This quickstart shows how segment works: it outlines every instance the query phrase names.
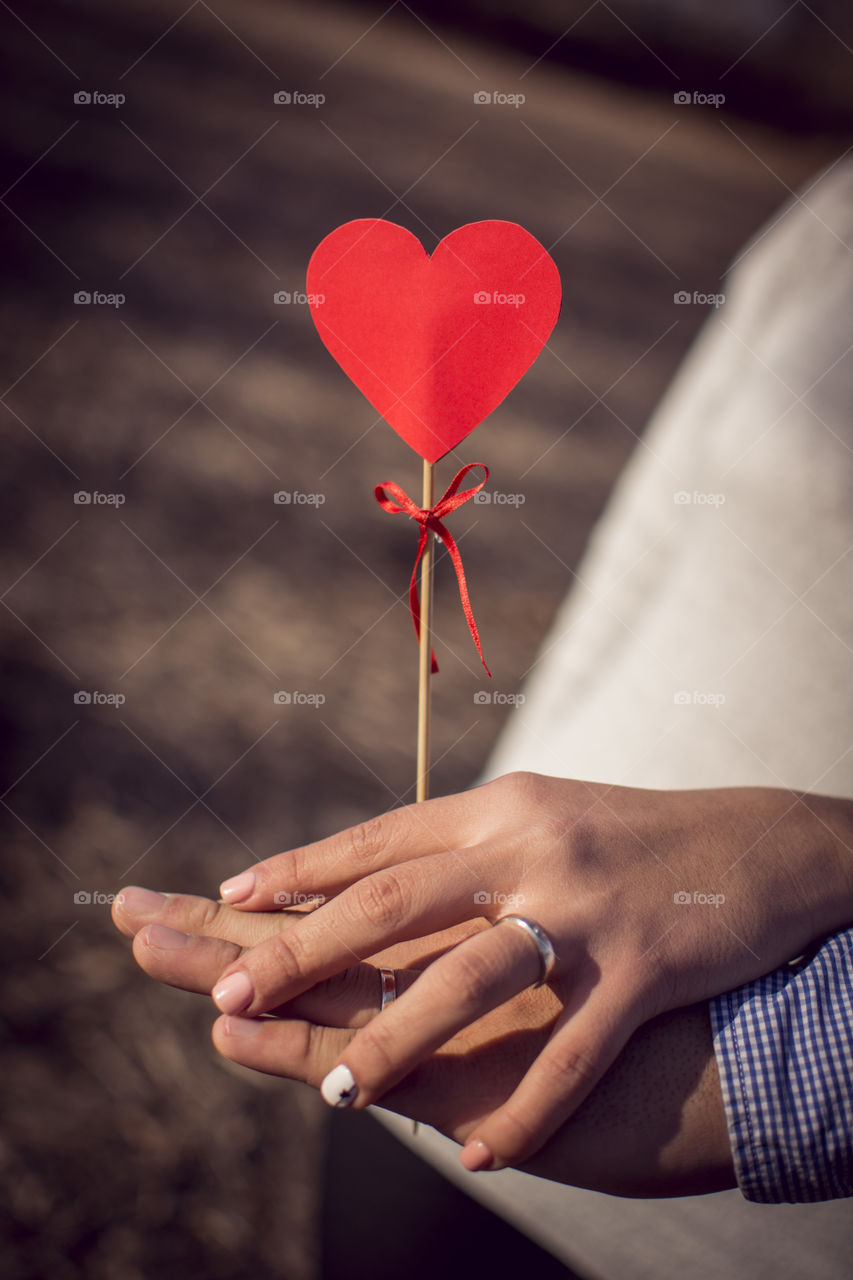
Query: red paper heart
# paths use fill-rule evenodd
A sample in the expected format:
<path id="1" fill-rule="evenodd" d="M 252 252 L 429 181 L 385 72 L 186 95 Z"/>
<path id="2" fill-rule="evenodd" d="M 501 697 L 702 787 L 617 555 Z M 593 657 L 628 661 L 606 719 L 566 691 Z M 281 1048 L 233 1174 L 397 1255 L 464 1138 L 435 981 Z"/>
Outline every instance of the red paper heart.
<path id="1" fill-rule="evenodd" d="M 494 220 L 468 224 L 447 235 L 429 258 L 417 238 L 400 226 L 380 219 L 359 219 L 340 226 L 319 244 L 308 265 L 307 290 L 313 318 L 323 343 L 348 376 L 399 435 L 428 462 L 435 462 L 467 436 L 508 394 L 537 357 L 557 321 L 561 297 L 560 277 L 554 262 L 537 240 L 517 224 Z"/>

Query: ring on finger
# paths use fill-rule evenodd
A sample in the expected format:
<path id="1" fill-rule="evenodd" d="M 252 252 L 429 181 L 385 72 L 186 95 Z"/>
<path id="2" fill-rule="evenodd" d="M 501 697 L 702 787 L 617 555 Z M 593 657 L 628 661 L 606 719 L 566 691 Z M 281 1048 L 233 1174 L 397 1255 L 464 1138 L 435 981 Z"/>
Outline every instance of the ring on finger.
<path id="1" fill-rule="evenodd" d="M 397 994 L 396 975 L 394 970 L 388 968 L 380 967 L 378 971 L 380 982 L 380 1013 L 396 999 Z"/>
<path id="2" fill-rule="evenodd" d="M 540 963 L 540 976 L 533 986 L 539 988 L 547 982 L 554 967 L 556 958 L 554 948 L 545 930 L 537 923 L 527 918 L 515 915 L 505 915 L 494 922 L 495 926 L 501 923 L 510 923 L 523 931 L 536 947 Z"/>

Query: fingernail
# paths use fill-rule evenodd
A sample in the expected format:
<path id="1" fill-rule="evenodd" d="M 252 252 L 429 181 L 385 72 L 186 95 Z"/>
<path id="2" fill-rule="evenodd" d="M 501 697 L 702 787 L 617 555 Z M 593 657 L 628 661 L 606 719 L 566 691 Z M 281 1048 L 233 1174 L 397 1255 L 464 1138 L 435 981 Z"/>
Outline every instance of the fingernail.
<path id="1" fill-rule="evenodd" d="M 254 890 L 256 878 L 254 871 L 247 870 L 223 882 L 219 887 L 220 896 L 226 903 L 237 903 L 242 902 L 249 898 Z"/>
<path id="2" fill-rule="evenodd" d="M 233 1017 L 226 1017 L 224 1025 L 224 1030 L 226 1035 L 238 1038 L 248 1038 L 257 1035 L 263 1028 L 263 1021 L 255 1018 Z"/>
<path id="3" fill-rule="evenodd" d="M 354 1102 L 358 1095 L 358 1087 L 350 1069 L 341 1063 L 326 1075 L 321 1085 L 321 1095 L 330 1106 L 337 1108 L 347 1108 Z"/>
<path id="4" fill-rule="evenodd" d="M 251 1003 L 253 996 L 253 986 L 251 981 L 245 973 L 240 972 L 229 975 L 212 990 L 212 999 L 222 1013 L 231 1014 L 242 1012 Z"/>
<path id="5" fill-rule="evenodd" d="M 486 1170 L 493 1164 L 493 1155 L 487 1145 L 481 1140 L 475 1140 L 464 1147 L 460 1155 L 461 1162 L 468 1171 L 475 1172 Z"/>
<path id="6" fill-rule="evenodd" d="M 190 935 L 159 924 L 152 924 L 147 927 L 144 940 L 148 946 L 168 950 L 177 949 L 186 945 L 190 940 Z"/>
<path id="7" fill-rule="evenodd" d="M 122 909 L 132 915 L 151 915 L 158 914 L 167 902 L 167 895 L 136 886 L 131 886 L 123 891 L 120 896 Z"/>

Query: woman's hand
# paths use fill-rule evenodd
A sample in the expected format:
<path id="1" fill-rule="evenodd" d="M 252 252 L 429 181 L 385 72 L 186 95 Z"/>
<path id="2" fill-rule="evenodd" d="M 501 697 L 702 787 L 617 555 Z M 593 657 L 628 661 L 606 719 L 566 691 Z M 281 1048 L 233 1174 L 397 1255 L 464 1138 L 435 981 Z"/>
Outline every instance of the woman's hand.
<path id="1" fill-rule="evenodd" d="M 514 773 L 473 791 L 399 809 L 310 846 L 278 855 L 225 882 L 221 895 L 240 910 L 271 910 L 284 901 L 323 900 L 296 926 L 252 948 L 224 969 L 212 993 L 221 1012 L 257 1017 L 386 947 L 482 917 L 493 923 L 510 912 L 534 919 L 550 936 L 558 957 L 549 984 L 561 1007 L 550 1037 L 511 1096 L 476 1127 L 461 1157 L 470 1170 L 520 1163 L 532 1155 L 584 1099 L 640 1024 L 666 1010 L 693 1004 L 766 973 L 851 918 L 850 805 L 763 787 L 660 793 Z M 515 927 L 480 930 L 434 962 L 406 993 L 353 1037 L 325 1090 L 327 1099 L 360 1107 L 376 1102 L 449 1039 L 538 980 L 541 960 L 529 938 Z"/>
<path id="2" fill-rule="evenodd" d="M 731 1156 L 705 1006 L 670 1013 L 639 1029 L 591 1095 L 544 1148 L 522 1167 L 531 1174 L 618 1195 L 655 1196 L 700 1194 L 734 1185 Z M 459 1033 L 383 1097 L 382 1106 L 439 1128 L 460 1143 L 506 1100 L 545 1045 L 561 1005 L 548 987 L 524 991 Z M 271 1018 L 220 1017 L 213 1027 L 213 1040 L 222 1056 L 251 1068 L 317 1085 L 346 1051 L 357 1031 L 377 1016 L 380 988 L 377 968 L 362 962 L 306 992 Z M 113 905 L 113 917 L 121 932 L 133 937 L 134 954 L 146 973 L 172 985 L 207 994 L 218 973 L 263 938 L 294 928 L 297 912 L 242 912 L 202 898 L 124 890 Z M 398 993 L 408 990 L 419 974 L 400 965 L 424 966 L 468 933 L 489 927 L 481 921 L 436 937 L 400 946 L 382 956 L 382 963 L 395 967 Z"/>

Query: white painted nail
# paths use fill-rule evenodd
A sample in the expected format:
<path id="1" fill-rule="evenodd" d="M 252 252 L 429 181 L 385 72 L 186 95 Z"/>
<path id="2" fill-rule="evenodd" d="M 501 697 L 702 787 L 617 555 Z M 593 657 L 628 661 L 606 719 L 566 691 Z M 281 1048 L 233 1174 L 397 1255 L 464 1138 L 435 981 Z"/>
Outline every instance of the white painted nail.
<path id="1" fill-rule="evenodd" d="M 327 1074 L 321 1085 L 321 1095 L 330 1106 L 337 1108 L 347 1108 L 353 1103 L 358 1094 L 358 1087 L 352 1074 L 347 1066 L 340 1064 Z"/>

